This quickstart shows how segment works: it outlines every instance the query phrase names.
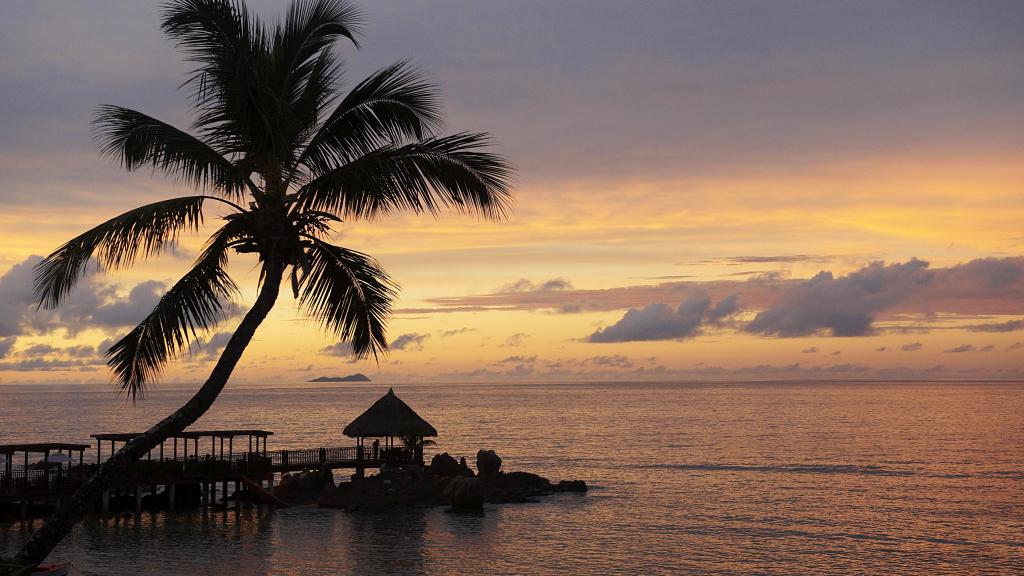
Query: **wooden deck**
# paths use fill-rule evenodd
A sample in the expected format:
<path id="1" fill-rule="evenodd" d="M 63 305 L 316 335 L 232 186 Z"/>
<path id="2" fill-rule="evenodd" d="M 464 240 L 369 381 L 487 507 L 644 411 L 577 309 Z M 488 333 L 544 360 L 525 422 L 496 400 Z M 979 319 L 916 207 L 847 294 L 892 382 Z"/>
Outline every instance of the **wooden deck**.
<path id="1" fill-rule="evenodd" d="M 185 456 L 147 459 L 134 462 L 123 476 L 115 479 L 110 487 L 117 489 L 162 485 L 240 481 L 244 478 L 272 482 L 275 474 L 314 469 L 367 469 L 378 468 L 385 463 L 409 463 L 413 461 L 413 452 L 405 448 L 380 448 L 375 455 L 370 448 L 350 446 L 235 453 L 219 455 Z M 70 495 L 96 470 L 98 464 L 83 465 L 0 469 L 0 502 L 50 500 Z"/>

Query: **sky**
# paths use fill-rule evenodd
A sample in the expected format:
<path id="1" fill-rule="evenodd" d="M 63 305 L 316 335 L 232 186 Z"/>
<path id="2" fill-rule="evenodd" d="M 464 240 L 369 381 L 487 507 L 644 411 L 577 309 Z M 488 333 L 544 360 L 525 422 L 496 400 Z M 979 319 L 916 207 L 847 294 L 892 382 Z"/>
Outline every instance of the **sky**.
<path id="1" fill-rule="evenodd" d="M 366 33 L 359 49 L 340 44 L 348 86 L 394 61 L 410 57 L 444 91 L 448 131 L 487 131 L 516 170 L 513 209 L 498 223 L 452 214 L 344 223 L 335 242 L 374 255 L 402 287 L 389 329 L 390 353 L 378 360 L 352 362 L 348 347 L 307 319 L 285 291 L 236 370 L 235 381 L 284 383 L 359 372 L 384 382 L 829 379 L 1024 379 L 1024 86 L 1024 3 L 1009 1 L 953 2 L 661 1 L 443 2 L 365 1 Z M 133 1 L 99 3 L 16 0 L 0 3 L 0 378 L 4 382 L 109 382 L 102 351 L 139 321 L 195 257 L 203 236 L 187 234 L 172 253 L 125 271 L 91 274 L 60 310 L 37 310 L 31 295 L 31 266 L 68 239 L 135 206 L 190 192 L 156 173 L 125 173 L 98 152 L 89 127 L 97 106 L 116 103 L 186 128 L 192 118 L 187 95 L 179 88 L 190 67 L 159 29 L 160 3 Z M 238 319 L 235 314 L 166 369 L 164 382 L 202 382 Z M 230 271 L 243 287 L 242 310 L 256 292 L 255 260 L 237 257 Z M 284 11 L 281 2 L 251 1 L 249 7 L 269 20 Z"/>

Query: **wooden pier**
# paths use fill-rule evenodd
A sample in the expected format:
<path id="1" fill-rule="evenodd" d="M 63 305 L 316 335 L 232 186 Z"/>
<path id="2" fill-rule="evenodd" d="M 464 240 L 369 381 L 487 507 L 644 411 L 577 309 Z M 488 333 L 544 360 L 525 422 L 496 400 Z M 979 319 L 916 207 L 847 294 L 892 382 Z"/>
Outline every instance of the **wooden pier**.
<path id="1" fill-rule="evenodd" d="M 201 491 L 201 506 L 207 506 L 226 501 L 231 485 L 238 494 L 247 486 L 247 490 L 266 501 L 280 474 L 309 470 L 354 469 L 359 476 L 367 469 L 378 468 L 385 463 L 406 464 L 414 462 L 416 451 L 387 444 L 373 448 L 364 445 L 303 449 L 267 450 L 267 439 L 273 432 L 259 430 L 212 430 L 208 431 L 187 431 L 164 442 L 141 459 L 131 464 L 124 474 L 114 479 L 99 505 L 100 513 L 110 513 L 110 498 L 133 498 L 135 512 L 141 512 L 145 495 L 160 496 L 161 507 L 173 510 L 182 486 Z M 64 443 L 0 444 L 0 455 L 5 456 L 0 471 L 0 504 L 20 503 L 23 518 L 33 503 L 54 504 L 71 495 L 98 467 L 98 463 L 81 463 L 89 445 Z M 115 452 L 118 443 L 130 441 L 137 433 L 94 433 L 96 462 L 101 462 Z M 30 454 L 41 454 L 43 459 L 32 463 Z M 234 498 L 236 507 L 242 501 Z M 77 453 L 78 461 L 70 456 Z"/>
<path id="2" fill-rule="evenodd" d="M 242 495 L 279 506 L 282 502 L 272 494 L 278 475 L 306 470 L 331 471 L 338 469 L 354 469 L 354 477 L 363 477 L 365 470 L 387 465 L 423 464 L 423 438 L 437 435 L 437 431 L 390 390 L 343 430 L 344 435 L 356 440 L 356 446 L 306 448 L 269 451 L 266 443 L 273 432 L 256 429 L 222 430 L 188 430 L 166 440 L 128 467 L 123 474 L 112 480 L 97 506 L 99 512 L 107 515 L 113 507 L 133 509 L 137 515 L 144 508 L 174 510 L 178 504 L 192 506 L 211 506 L 229 500 L 229 486 L 234 485 L 234 506 L 240 506 Z M 55 504 L 69 496 L 96 471 L 100 462 L 114 454 L 118 445 L 133 440 L 139 433 L 101 433 L 90 436 L 95 440 L 95 463 L 86 463 L 83 458 L 92 445 L 67 443 L 0 444 L 0 511 L 20 503 L 20 516 L 25 519 L 33 504 Z M 395 444 L 400 437 L 407 442 Z"/>

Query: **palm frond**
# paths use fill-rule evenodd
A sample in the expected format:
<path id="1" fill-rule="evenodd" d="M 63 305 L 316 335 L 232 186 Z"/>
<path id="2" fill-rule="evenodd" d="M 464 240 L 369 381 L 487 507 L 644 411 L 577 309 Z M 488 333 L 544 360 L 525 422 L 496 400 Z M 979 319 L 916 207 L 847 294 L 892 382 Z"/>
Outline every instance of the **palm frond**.
<path id="1" fill-rule="evenodd" d="M 192 196 L 165 200 L 140 207 L 111 219 L 67 242 L 35 266 L 34 274 L 34 292 L 41 306 L 48 308 L 56 307 L 75 285 L 89 262 L 94 257 L 104 268 L 115 269 L 130 266 L 140 253 L 146 257 L 156 255 L 174 243 L 179 233 L 185 229 L 197 230 L 203 220 L 202 209 L 205 196 Z"/>
<path id="2" fill-rule="evenodd" d="M 173 0 L 165 4 L 161 28 L 178 46 L 186 51 L 189 60 L 198 65 L 184 85 L 191 86 L 198 103 L 202 105 L 217 97 L 229 86 L 249 79 L 242 64 L 253 56 L 252 48 L 260 43 L 261 27 L 255 19 L 251 18 L 244 3 L 230 0 Z"/>
<path id="3" fill-rule="evenodd" d="M 269 120 L 275 111 L 274 96 L 266 87 L 266 79 L 269 75 L 268 34 L 259 19 L 249 14 L 244 3 L 228 0 L 174 0 L 165 4 L 161 28 L 181 48 L 197 66 L 183 85 L 190 88 L 200 113 L 193 125 L 210 142 L 226 153 L 261 158 L 267 154 L 268 139 L 274 128 Z"/>
<path id="4" fill-rule="evenodd" d="M 356 357 L 365 357 L 372 353 L 374 357 L 387 350 L 386 321 L 397 293 L 397 286 L 372 258 L 364 254 L 336 246 L 309 236 L 308 259 L 308 270 L 299 283 L 299 301 L 324 327 L 343 341 L 350 341 Z"/>
<path id="5" fill-rule="evenodd" d="M 163 295 L 151 313 L 136 327 L 107 351 L 107 361 L 122 392 L 129 394 L 133 400 L 144 391 L 146 385 L 156 380 L 166 362 L 188 347 L 201 333 L 207 333 L 222 319 L 225 308 L 238 292 L 237 286 L 226 272 L 229 245 L 237 234 L 237 226 L 230 221 L 212 237 L 190 270 Z"/>
<path id="6" fill-rule="evenodd" d="M 500 156 L 480 151 L 488 142 L 485 134 L 462 133 L 447 137 L 431 138 L 402 146 L 380 148 L 338 168 L 329 171 L 305 184 L 296 194 L 297 207 L 333 212 L 343 217 L 370 218 L 401 210 L 437 214 L 442 207 L 496 218 L 503 214 L 510 199 L 511 168 Z"/>
<path id="7" fill-rule="evenodd" d="M 287 94 L 288 104 L 284 110 L 284 118 L 280 135 L 282 139 L 284 148 L 280 155 L 286 167 L 296 166 L 298 158 L 307 142 L 319 127 L 323 113 L 335 97 L 341 77 L 341 65 L 331 50 L 323 50 L 312 63 L 309 71 L 300 85 L 291 87 L 292 93 Z"/>
<path id="8" fill-rule="evenodd" d="M 237 197 L 244 191 L 246 176 L 240 173 L 230 161 L 210 146 L 190 134 L 140 112 L 117 106 L 101 106 L 94 121 L 95 133 L 103 154 L 117 159 L 127 171 L 133 171 L 142 166 L 150 166 L 182 180 L 199 189 L 207 188 L 221 192 L 230 197 Z"/>
<path id="9" fill-rule="evenodd" d="M 442 120 L 440 99 L 437 87 L 426 81 L 421 72 L 406 61 L 401 61 L 374 73 L 350 91 L 319 129 L 298 160 L 315 174 L 321 174 L 339 165 L 353 160 L 367 153 L 385 146 L 394 146 L 410 139 L 420 140 L 440 128 Z"/>
<path id="10" fill-rule="evenodd" d="M 283 156 L 286 166 L 294 166 L 306 142 L 315 131 L 325 111 L 335 96 L 341 76 L 341 67 L 331 50 L 324 50 L 316 59 L 304 83 L 296 94 L 292 95 L 287 109 L 290 117 L 289 125 L 291 129 L 289 133 L 287 154 Z"/>
<path id="11" fill-rule="evenodd" d="M 350 39 L 358 48 L 357 36 L 362 33 L 362 14 L 354 4 L 343 0 L 295 0 L 290 5 L 285 21 L 275 29 L 272 53 L 279 84 L 280 94 L 293 97 L 298 94 L 323 54 L 328 51 L 335 41 L 342 37 Z"/>

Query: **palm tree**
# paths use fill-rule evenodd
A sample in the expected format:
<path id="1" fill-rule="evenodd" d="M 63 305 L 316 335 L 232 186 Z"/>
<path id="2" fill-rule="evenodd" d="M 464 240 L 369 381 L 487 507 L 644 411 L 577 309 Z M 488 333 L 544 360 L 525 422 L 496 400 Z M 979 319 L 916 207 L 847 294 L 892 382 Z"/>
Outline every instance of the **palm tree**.
<path id="1" fill-rule="evenodd" d="M 400 438 L 405 448 L 412 452 L 415 461 L 419 464 L 423 464 L 423 454 L 425 446 L 435 446 L 436 442 L 418 435 L 416 431 L 408 430 L 402 434 Z"/>
<path id="2" fill-rule="evenodd" d="M 345 0 L 294 0 L 283 20 L 270 27 L 248 13 L 243 2 L 227 0 L 174 0 L 164 6 L 162 29 L 197 66 L 184 84 L 190 89 L 197 115 L 188 132 L 141 113 L 117 106 L 101 106 L 94 123 L 101 152 L 117 159 L 129 171 L 149 166 L 195 188 L 197 194 L 151 203 L 113 218 L 64 244 L 36 267 L 35 288 L 41 307 L 58 307 L 93 259 L 105 270 L 129 267 L 139 258 L 156 256 L 173 245 L 181 232 L 200 229 L 205 207 L 216 203 L 226 213 L 190 269 L 163 297 L 144 320 L 107 351 L 107 362 L 120 389 L 133 399 L 158 377 L 164 365 L 216 325 L 239 292 L 227 269 L 230 253 L 254 253 L 259 260 L 258 296 L 236 329 L 205 383 L 186 404 L 119 450 L 34 533 L 14 559 L 19 565 L 38 565 L 75 524 L 115 477 L 129 464 L 200 418 L 218 397 L 254 333 L 274 305 L 285 278 L 301 307 L 364 358 L 387 352 L 385 325 L 397 287 L 372 257 L 331 243 L 333 226 L 344 221 L 375 219 L 400 211 L 437 214 L 444 208 L 499 219 L 509 204 L 510 166 L 499 156 L 485 151 L 488 136 L 472 132 L 438 136 L 441 120 L 437 89 L 406 61 L 378 70 L 342 97 L 338 94 L 341 65 L 331 46 L 344 37 L 356 44 L 361 32 L 359 11 Z"/>

